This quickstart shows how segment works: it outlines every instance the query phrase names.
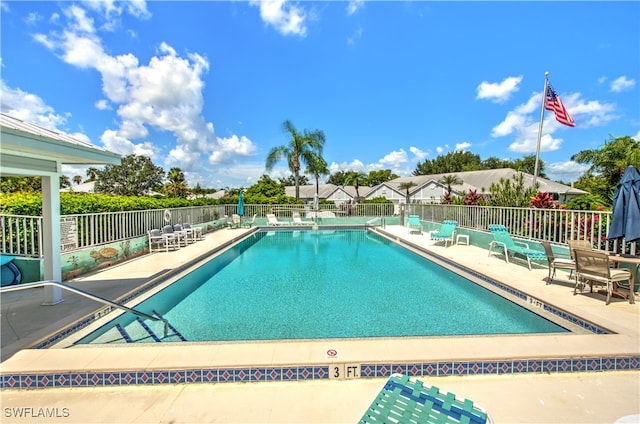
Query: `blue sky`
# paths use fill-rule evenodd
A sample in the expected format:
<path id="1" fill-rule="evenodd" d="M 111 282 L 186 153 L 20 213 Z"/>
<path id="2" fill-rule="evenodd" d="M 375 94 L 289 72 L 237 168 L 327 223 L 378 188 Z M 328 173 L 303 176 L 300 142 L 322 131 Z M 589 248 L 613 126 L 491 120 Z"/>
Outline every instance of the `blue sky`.
<path id="1" fill-rule="evenodd" d="M 145 154 L 166 171 L 175 166 L 184 170 L 189 185 L 216 188 L 250 186 L 261 177 L 269 149 L 289 142 L 281 124 L 288 119 L 300 130 L 322 129 L 327 137 L 324 154 L 331 171 L 391 169 L 401 176 L 410 175 L 417 163 L 456 150 L 466 150 L 481 156 L 516 159 L 535 153 L 545 72 L 576 124 L 574 129 L 557 123 L 549 110 L 545 114 L 540 153 L 549 177 L 567 182 L 575 180 L 587 168 L 569 160 L 579 150 L 601 147 L 610 136 L 631 136 L 640 140 L 640 2 L 470 2 L 374 1 L 291 2 L 279 1 L 25 2 L 1 1 L 1 112 L 44 126 L 56 128 L 118 154 Z M 283 161 L 268 174 L 275 179 L 289 174 Z M 85 168 L 64 167 L 66 176 L 85 175 Z"/>

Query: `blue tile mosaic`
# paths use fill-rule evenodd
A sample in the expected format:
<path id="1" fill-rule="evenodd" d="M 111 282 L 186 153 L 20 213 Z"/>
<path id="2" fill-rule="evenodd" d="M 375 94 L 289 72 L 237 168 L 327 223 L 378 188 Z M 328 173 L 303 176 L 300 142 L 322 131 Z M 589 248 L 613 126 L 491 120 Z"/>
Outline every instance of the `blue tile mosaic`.
<path id="1" fill-rule="evenodd" d="M 297 381 L 317 379 L 325 380 L 329 379 L 329 365 L 240 368 L 201 368 L 134 371 L 130 370 L 103 372 L 62 372 L 35 374 L 31 373 L 1 374 L 0 383 L 3 389 L 31 389 L 57 387 L 89 387 L 179 384 L 240 382 Z M 401 372 L 418 377 L 441 376 L 465 376 L 469 375 L 527 373 L 531 374 L 542 373 L 585 372 L 619 370 L 640 370 L 640 356 L 620 356 L 614 357 L 558 358 L 474 361 L 449 361 L 418 363 L 372 364 L 360 364 L 360 378 L 385 378 L 395 372 Z"/>

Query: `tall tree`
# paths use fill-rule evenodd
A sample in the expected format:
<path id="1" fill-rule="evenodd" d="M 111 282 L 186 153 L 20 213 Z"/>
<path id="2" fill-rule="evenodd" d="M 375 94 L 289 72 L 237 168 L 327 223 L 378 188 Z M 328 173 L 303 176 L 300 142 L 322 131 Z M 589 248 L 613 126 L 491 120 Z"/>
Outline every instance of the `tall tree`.
<path id="1" fill-rule="evenodd" d="M 77 185 L 81 184 L 82 182 L 82 176 L 78 175 L 75 175 L 72 179 L 73 182 Z"/>
<path id="2" fill-rule="evenodd" d="M 305 172 L 314 176 L 316 183 L 316 195 L 319 191 L 319 179 L 321 175 L 328 175 L 330 171 L 329 171 L 327 167 L 327 163 L 324 158 L 315 154 L 311 162 L 307 164 L 307 168 Z"/>
<path id="3" fill-rule="evenodd" d="M 416 186 L 416 183 L 412 181 L 406 181 L 398 185 L 398 188 L 402 190 L 406 190 L 405 199 L 405 204 L 409 206 L 410 200 L 410 189 L 415 186 Z"/>
<path id="4" fill-rule="evenodd" d="M 535 171 L 535 153 L 530 155 L 526 155 L 519 159 L 514 160 L 509 167 L 515 170 L 533 175 Z M 538 176 L 546 179 L 546 175 L 544 172 L 545 164 L 540 158 L 539 163 L 539 167 Z"/>
<path id="5" fill-rule="evenodd" d="M 163 193 L 169 197 L 182 198 L 187 198 L 190 191 L 186 182 L 185 176 L 182 170 L 177 167 L 172 167 L 167 174 L 168 183 L 165 184 L 163 188 Z"/>
<path id="6" fill-rule="evenodd" d="M 413 172 L 414 176 L 423 175 L 427 175 L 445 173 L 449 173 L 478 170 L 483 169 L 479 155 L 466 151 L 453 151 L 455 152 L 450 152 L 445 155 L 439 155 L 433 160 L 426 159 L 423 163 L 418 163 L 416 168 Z"/>
<path id="7" fill-rule="evenodd" d="M 97 172 L 97 178 L 95 188 L 95 193 L 111 194 L 129 196 L 141 196 L 160 189 L 165 173 L 162 168 L 153 164 L 149 157 L 132 154 L 122 158 L 120 165 L 106 165 L 104 169 Z"/>
<path id="8" fill-rule="evenodd" d="M 399 178 L 399 176 L 395 174 L 389 169 L 382 170 L 373 170 L 369 172 L 368 177 L 368 186 L 375 186 L 380 184 L 394 179 Z"/>
<path id="9" fill-rule="evenodd" d="M 290 121 L 286 120 L 283 124 L 284 131 L 288 133 L 290 137 L 289 144 L 272 148 L 269 152 L 266 159 L 266 168 L 269 172 L 279 160 L 286 158 L 289 168 L 294 173 L 296 199 L 299 199 L 299 181 L 301 166 L 303 163 L 307 165 L 312 162 L 316 155 L 321 156 L 325 141 L 325 135 L 323 131 L 319 130 L 310 131 L 305 129 L 301 134 Z"/>
<path id="10" fill-rule="evenodd" d="M 458 185 L 464 183 L 457 175 L 453 174 L 449 174 L 442 177 L 438 182 L 441 184 L 446 185 L 447 189 L 445 194 L 443 203 L 452 203 L 451 195 L 452 189 L 452 185 Z"/>
<path id="11" fill-rule="evenodd" d="M 292 173 L 285 178 L 281 177 L 278 180 L 279 183 L 284 186 L 295 186 L 295 177 Z M 298 182 L 300 186 L 302 186 L 310 184 L 306 175 L 300 175 L 299 178 Z"/>
<path id="12" fill-rule="evenodd" d="M 610 140 L 606 141 L 603 147 L 599 149 L 591 149 L 579 151 L 570 158 L 579 163 L 590 164 L 589 173 L 595 176 L 603 178 L 608 191 L 617 185 L 627 167 L 631 165 L 640 169 L 640 142 L 629 136 L 618 137 L 616 138 L 610 136 Z M 598 190 L 584 189 L 588 191 L 606 198 L 611 198 L 611 193 Z"/>
<path id="13" fill-rule="evenodd" d="M 89 182 L 94 181 L 97 179 L 98 171 L 95 167 L 88 167 L 86 170 L 86 175 L 88 179 Z"/>
<path id="14" fill-rule="evenodd" d="M 346 185 L 351 185 L 355 187 L 356 193 L 356 200 L 360 200 L 359 190 L 360 186 L 367 184 L 367 177 L 364 172 L 356 171 L 348 171 L 344 183 Z"/>
<path id="15" fill-rule="evenodd" d="M 341 186 L 345 185 L 345 179 L 347 175 L 347 171 L 337 171 L 331 174 L 330 174 L 327 180 L 328 185 L 329 184 L 333 184 L 337 186 Z"/>

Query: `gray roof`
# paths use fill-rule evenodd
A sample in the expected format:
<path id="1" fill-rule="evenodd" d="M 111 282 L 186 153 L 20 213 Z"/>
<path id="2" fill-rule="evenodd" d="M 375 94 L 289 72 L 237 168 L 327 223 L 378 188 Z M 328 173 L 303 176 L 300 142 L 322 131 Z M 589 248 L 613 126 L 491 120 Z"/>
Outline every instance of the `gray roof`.
<path id="1" fill-rule="evenodd" d="M 354 186 L 339 186 L 332 184 L 319 184 L 318 189 L 318 194 L 319 198 L 324 199 L 328 198 L 337 190 L 341 189 L 354 198 L 356 197 L 356 190 Z M 316 184 L 311 184 L 309 185 L 299 185 L 299 195 L 300 199 L 313 199 L 316 192 Z M 285 196 L 295 197 L 295 186 L 285 186 Z M 366 197 L 367 195 L 372 189 L 371 187 L 364 187 L 360 186 L 358 190 L 361 197 Z"/>
<path id="2" fill-rule="evenodd" d="M 27 154 L 55 158 L 65 164 L 120 164 L 122 158 L 118 154 L 111 152 L 75 138 L 61 131 L 46 128 L 0 113 L 1 138 L 3 151 L 7 152 L 11 151 L 15 154 Z"/>
<path id="3" fill-rule="evenodd" d="M 397 178 L 386 183 L 386 184 L 399 190 L 398 186 L 404 182 L 412 181 L 417 184 L 409 190 L 415 192 L 425 185 L 432 181 L 440 185 L 439 181 L 444 177 L 448 175 L 457 175 L 464 183 L 457 185 L 452 185 L 452 190 L 458 194 L 472 190 L 477 190 L 478 193 L 490 193 L 490 188 L 492 184 L 499 183 L 501 179 L 509 180 L 521 172 L 508 168 L 498 169 L 447 173 Z M 559 183 L 538 177 L 539 190 L 543 192 L 563 194 L 587 194 L 587 192 Z M 533 185 L 533 175 L 522 172 L 525 185 Z"/>

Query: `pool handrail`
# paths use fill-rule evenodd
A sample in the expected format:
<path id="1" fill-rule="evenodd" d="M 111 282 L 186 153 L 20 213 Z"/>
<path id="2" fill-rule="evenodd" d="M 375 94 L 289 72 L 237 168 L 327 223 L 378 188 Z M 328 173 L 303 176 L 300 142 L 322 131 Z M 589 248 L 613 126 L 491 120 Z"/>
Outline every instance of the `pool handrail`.
<path id="1" fill-rule="evenodd" d="M 149 320 L 158 321 L 162 321 L 164 324 L 164 337 L 168 336 L 169 323 L 167 319 L 151 315 L 117 303 L 88 292 L 54 280 L 45 280 L 29 283 L 25 283 L 17 285 L 4 287 L 0 288 L 0 295 L 9 292 L 49 286 L 56 286 L 87 298 L 131 313 Z"/>

